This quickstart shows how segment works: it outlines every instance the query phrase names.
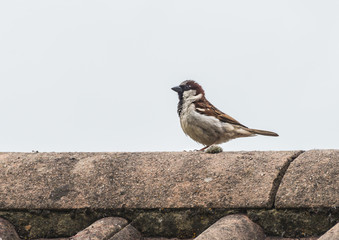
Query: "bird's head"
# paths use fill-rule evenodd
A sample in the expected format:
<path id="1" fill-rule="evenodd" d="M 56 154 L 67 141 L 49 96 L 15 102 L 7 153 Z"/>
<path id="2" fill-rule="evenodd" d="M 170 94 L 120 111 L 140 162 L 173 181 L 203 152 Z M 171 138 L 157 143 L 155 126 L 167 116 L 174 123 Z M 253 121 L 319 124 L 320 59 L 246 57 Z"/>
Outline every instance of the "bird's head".
<path id="1" fill-rule="evenodd" d="M 180 100 L 196 96 L 200 94 L 203 96 L 205 95 L 204 91 L 200 85 L 196 82 L 192 80 L 187 80 L 183 82 L 178 86 L 176 86 L 170 89 L 178 93 L 179 97 Z"/>

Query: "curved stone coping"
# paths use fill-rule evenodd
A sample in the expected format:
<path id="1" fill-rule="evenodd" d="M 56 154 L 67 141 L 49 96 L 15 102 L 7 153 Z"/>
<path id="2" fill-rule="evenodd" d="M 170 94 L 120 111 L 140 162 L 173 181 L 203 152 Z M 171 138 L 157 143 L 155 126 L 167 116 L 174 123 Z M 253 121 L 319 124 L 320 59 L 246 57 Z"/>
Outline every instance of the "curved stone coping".
<path id="1" fill-rule="evenodd" d="M 234 214 L 223 217 L 210 226 L 195 238 L 195 234 L 190 236 L 190 240 L 192 237 L 197 240 L 232 240 L 236 239 L 249 240 L 331 240 L 339 239 L 339 223 L 329 230 L 319 238 L 318 237 L 300 238 L 293 238 L 271 237 L 267 236 L 259 225 L 250 220 L 246 215 L 240 214 Z M 86 228 L 81 230 L 71 237 L 63 238 L 46 238 L 34 239 L 37 240 L 85 240 L 89 239 L 94 240 L 180 240 L 177 238 L 149 237 L 144 237 L 132 224 L 128 224 L 128 221 L 122 218 L 116 217 L 106 217 L 96 221 Z M 4 219 L 0 218 L 0 239 L 7 240 L 20 240 L 20 238 L 12 225 Z M 23 236 L 23 239 L 27 239 L 27 236 Z"/>
<path id="2" fill-rule="evenodd" d="M 302 237 L 320 236 L 336 224 L 339 220 L 339 213 L 338 209 L 292 209 L 277 210 L 257 209 L 248 210 L 244 209 L 233 210 L 203 208 L 205 209 L 194 208 L 190 209 L 154 209 L 140 210 L 136 209 L 114 210 L 106 209 L 98 210 L 84 209 L 62 210 L 12 210 L 0 211 L 0 218 L 4 218 L 14 225 L 19 235 L 25 239 L 34 239 L 44 237 L 53 238 L 74 236 L 78 232 L 86 228 L 97 220 L 108 217 L 119 217 L 124 218 L 145 237 L 164 237 L 171 238 L 175 237 L 184 238 L 191 238 L 197 236 L 221 218 L 231 215 L 237 214 L 246 215 L 254 222 L 262 228 L 267 236 Z"/>
<path id="3" fill-rule="evenodd" d="M 308 151 L 302 154 L 291 163 L 284 177 L 277 193 L 275 206 L 278 208 L 310 208 L 325 207 L 334 208 L 339 207 L 339 150 L 311 150 L 313 151 Z"/>
<path id="4" fill-rule="evenodd" d="M 107 153 L 0 153 L 0 209 L 68 209 L 91 208 L 109 209 L 128 208 L 190 208 L 194 207 L 211 208 L 269 208 L 273 206 L 275 195 L 281 179 L 289 164 L 300 152 L 296 151 L 260 152 L 226 152 L 214 155 L 198 152 Z M 312 163 L 318 161 L 317 159 L 302 158 Z M 294 187 L 293 182 L 283 187 L 285 189 Z M 280 196 L 285 194 L 281 191 Z M 324 202 L 328 201 L 323 197 Z"/>

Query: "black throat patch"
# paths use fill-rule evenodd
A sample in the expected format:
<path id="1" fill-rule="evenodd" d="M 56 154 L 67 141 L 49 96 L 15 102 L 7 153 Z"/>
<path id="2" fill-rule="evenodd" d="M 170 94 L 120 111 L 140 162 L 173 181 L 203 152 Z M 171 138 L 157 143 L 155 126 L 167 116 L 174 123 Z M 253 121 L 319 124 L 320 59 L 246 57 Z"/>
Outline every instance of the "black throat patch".
<path id="1" fill-rule="evenodd" d="M 179 98 L 179 102 L 177 108 L 177 112 L 180 118 L 182 109 L 183 101 L 183 93 L 181 92 L 182 93 L 178 93 Z"/>

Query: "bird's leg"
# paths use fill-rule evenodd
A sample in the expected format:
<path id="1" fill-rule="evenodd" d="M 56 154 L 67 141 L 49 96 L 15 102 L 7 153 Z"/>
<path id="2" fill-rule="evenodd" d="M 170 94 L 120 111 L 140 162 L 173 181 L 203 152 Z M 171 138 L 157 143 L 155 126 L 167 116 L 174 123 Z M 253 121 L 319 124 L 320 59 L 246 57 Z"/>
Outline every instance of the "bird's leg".
<path id="1" fill-rule="evenodd" d="M 209 145 L 207 146 L 206 146 L 199 150 L 197 151 L 203 151 L 209 147 L 211 146 Z"/>

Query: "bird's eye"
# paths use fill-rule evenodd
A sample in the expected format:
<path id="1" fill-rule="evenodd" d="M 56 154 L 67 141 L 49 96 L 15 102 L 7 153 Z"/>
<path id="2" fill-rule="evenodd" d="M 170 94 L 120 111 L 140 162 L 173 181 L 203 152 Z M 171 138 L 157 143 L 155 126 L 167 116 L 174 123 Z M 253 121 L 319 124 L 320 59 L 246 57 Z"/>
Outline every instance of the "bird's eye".
<path id="1" fill-rule="evenodd" d="M 183 91 L 187 91 L 191 89 L 191 85 L 180 85 L 180 87 L 181 87 Z"/>
<path id="2" fill-rule="evenodd" d="M 187 90 L 190 90 L 191 86 L 189 85 L 185 85 L 184 88 L 185 92 Z"/>

